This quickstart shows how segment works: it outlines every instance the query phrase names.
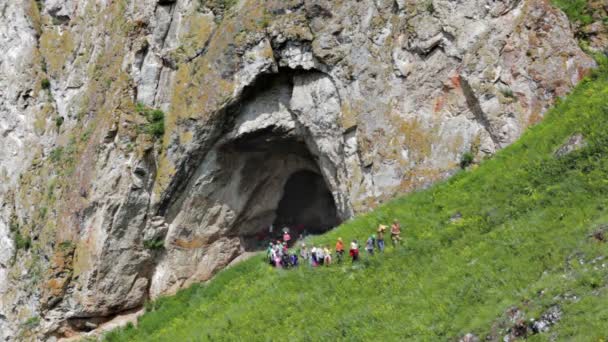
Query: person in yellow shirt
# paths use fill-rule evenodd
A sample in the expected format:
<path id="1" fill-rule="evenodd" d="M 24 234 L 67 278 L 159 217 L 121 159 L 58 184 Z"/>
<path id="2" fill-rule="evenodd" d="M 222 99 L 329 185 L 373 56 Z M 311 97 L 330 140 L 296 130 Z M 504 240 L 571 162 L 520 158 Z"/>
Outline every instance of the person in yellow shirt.
<path id="1" fill-rule="evenodd" d="M 384 235 L 387 228 L 387 226 L 381 224 L 378 226 L 377 233 L 377 245 L 380 253 L 384 251 L 385 244 L 384 239 Z"/>

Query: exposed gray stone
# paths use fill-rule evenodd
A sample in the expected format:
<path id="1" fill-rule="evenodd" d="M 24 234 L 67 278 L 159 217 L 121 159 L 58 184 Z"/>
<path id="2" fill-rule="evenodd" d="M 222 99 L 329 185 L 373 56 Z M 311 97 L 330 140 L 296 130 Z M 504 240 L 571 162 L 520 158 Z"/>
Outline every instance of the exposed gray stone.
<path id="1" fill-rule="evenodd" d="M 566 143 L 559 147 L 555 153 L 555 157 L 562 157 L 580 149 L 585 147 L 586 143 L 582 134 L 576 134 L 567 139 Z"/>

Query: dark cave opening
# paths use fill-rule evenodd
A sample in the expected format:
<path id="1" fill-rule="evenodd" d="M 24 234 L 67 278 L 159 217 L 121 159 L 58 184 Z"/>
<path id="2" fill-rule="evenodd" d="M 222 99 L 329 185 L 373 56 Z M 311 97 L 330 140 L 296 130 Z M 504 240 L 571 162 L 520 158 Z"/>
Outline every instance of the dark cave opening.
<path id="1" fill-rule="evenodd" d="M 274 227 L 290 227 L 291 233 L 296 237 L 300 234 L 304 233 L 315 234 L 320 234 L 338 225 L 340 221 L 338 217 L 335 203 L 332 195 L 327 187 L 323 178 L 319 173 L 306 170 L 301 170 L 292 174 L 287 181 L 284 187 L 283 196 L 279 202 L 274 223 Z"/>
<path id="2" fill-rule="evenodd" d="M 240 235 L 242 247 L 247 251 L 263 250 L 271 240 L 278 240 L 282 238 L 283 229 L 287 227 L 294 242 L 302 235 L 321 234 L 335 227 L 341 223 L 334 198 L 319 168 L 317 159 L 313 156 L 304 142 L 293 137 L 286 137 L 271 131 L 258 135 L 253 135 L 237 140 L 226 146 L 230 152 L 223 155 L 232 160 L 242 158 L 244 165 L 240 172 L 240 193 L 250 193 L 248 204 L 244 209 L 235 230 Z"/>
<path id="3" fill-rule="evenodd" d="M 245 154 L 248 161 L 241 172 L 243 181 L 241 190 L 253 189 L 249 204 L 243 213 L 237 231 L 240 236 L 242 247 L 247 251 L 263 250 L 270 241 L 278 240 L 282 238 L 284 228 L 288 227 L 294 243 L 301 235 L 312 235 L 321 234 L 339 225 L 341 221 L 334 198 L 314 158 L 304 143 L 288 139 L 278 141 L 270 139 L 274 143 L 248 144 L 247 150 L 238 150 L 240 155 Z"/>

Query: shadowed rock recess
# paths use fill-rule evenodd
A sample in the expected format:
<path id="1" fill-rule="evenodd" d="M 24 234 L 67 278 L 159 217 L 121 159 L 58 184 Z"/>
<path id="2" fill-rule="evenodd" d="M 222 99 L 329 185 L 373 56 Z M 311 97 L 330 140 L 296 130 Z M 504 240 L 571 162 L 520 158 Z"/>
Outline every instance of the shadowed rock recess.
<path id="1" fill-rule="evenodd" d="M 455 173 L 464 153 L 472 153 L 476 162 L 515 141 L 528 126 L 538 122 L 557 97 L 567 94 L 596 64 L 578 48 L 566 16 L 544 0 L 487 0 L 453 1 L 366 0 L 356 1 L 295 0 L 196 1 L 192 0 L 25 0 L 0 3 L 0 114 L 0 292 L 0 340 L 38 340 L 74 336 L 97 328 L 118 315 L 133 315 L 148 300 L 207 279 L 246 252 L 257 249 L 268 233 L 268 226 L 301 225 L 311 233 L 320 233 L 401 193 L 426 187 Z"/>

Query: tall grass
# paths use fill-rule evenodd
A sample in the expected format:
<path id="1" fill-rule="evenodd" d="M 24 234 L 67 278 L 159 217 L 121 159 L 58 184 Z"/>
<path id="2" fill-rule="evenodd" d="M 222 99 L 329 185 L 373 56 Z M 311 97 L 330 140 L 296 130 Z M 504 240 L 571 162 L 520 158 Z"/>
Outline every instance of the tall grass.
<path id="1" fill-rule="evenodd" d="M 608 222 L 608 64 L 603 61 L 601 68 L 547 114 L 543 123 L 533 127 L 516 143 L 472 171 L 463 171 L 444 183 L 393 201 L 366 215 L 361 216 L 322 236 L 313 239 L 308 243 L 333 245 L 337 237 L 364 240 L 379 223 L 387 223 L 394 218 L 401 220 L 405 243 L 399 248 L 388 248 L 385 254 L 371 257 L 365 255 L 360 263 L 314 269 L 306 267 L 286 271 L 269 268 L 259 256 L 222 272 L 207 284 L 195 286 L 150 304 L 138 326 L 115 331 L 105 336 L 108 341 L 289 340 L 315 341 L 320 340 L 407 340 L 438 341 L 453 340 L 469 332 L 482 336 L 502 334 L 510 326 L 503 313 L 514 305 L 524 312 L 526 319 L 537 317 L 550 306 L 557 304 L 564 309 L 564 319 L 552 330 L 561 339 L 596 340 L 607 337 L 608 299 L 606 287 L 608 269 L 590 261 L 607 254 L 607 246 L 589 237 L 598 226 Z M 559 158 L 553 154 L 574 133 L 583 133 L 587 147 Z M 533 339 L 546 340 L 551 335 L 541 334 Z M 461 219 L 450 220 L 458 212 Z"/>
<path id="2" fill-rule="evenodd" d="M 570 20 L 570 21 L 584 25 L 592 24 L 593 20 L 592 16 L 593 12 L 588 0 L 551 0 L 553 5 L 559 8 L 567 14 Z"/>

